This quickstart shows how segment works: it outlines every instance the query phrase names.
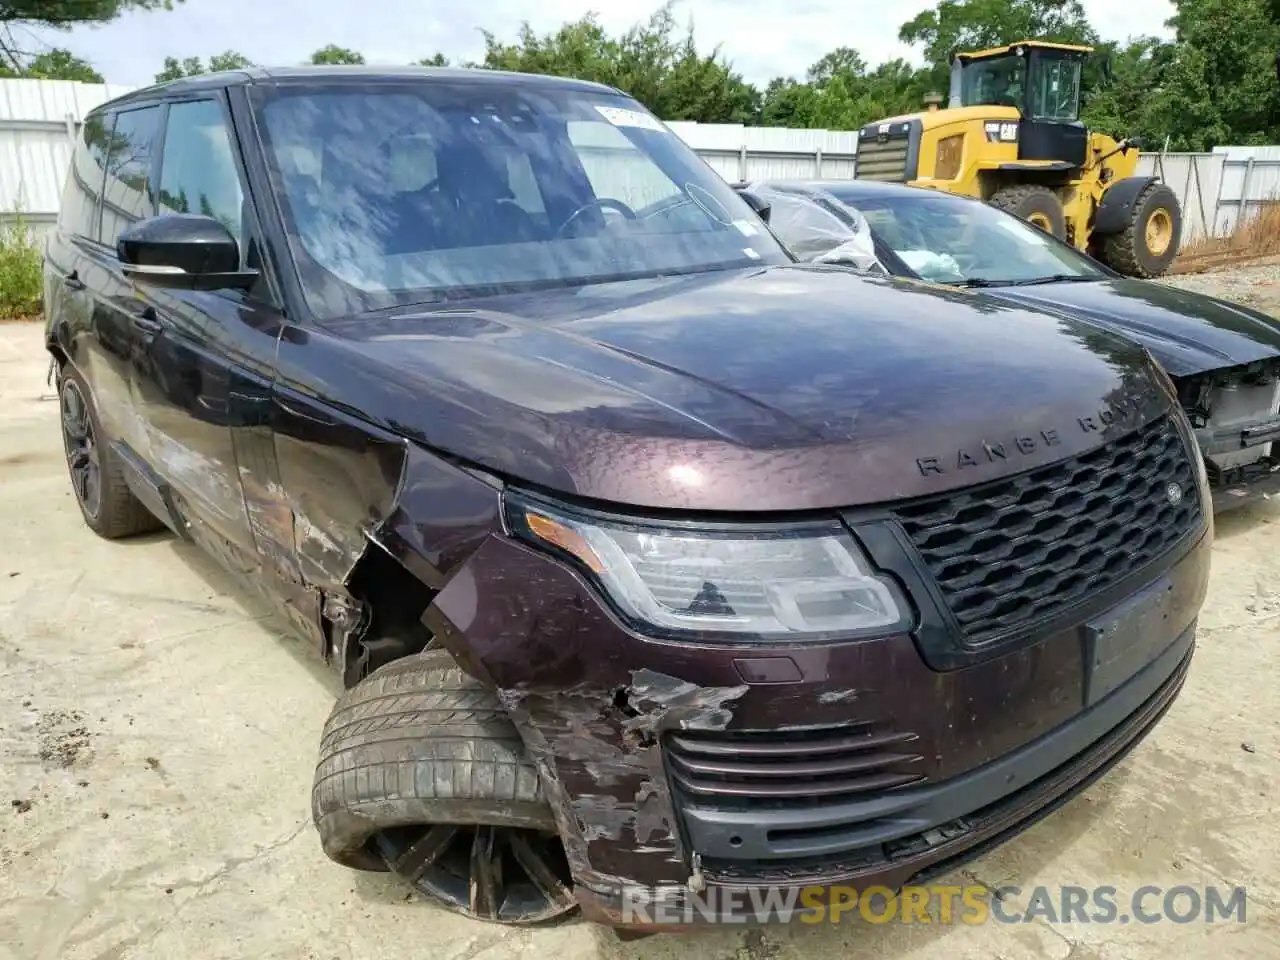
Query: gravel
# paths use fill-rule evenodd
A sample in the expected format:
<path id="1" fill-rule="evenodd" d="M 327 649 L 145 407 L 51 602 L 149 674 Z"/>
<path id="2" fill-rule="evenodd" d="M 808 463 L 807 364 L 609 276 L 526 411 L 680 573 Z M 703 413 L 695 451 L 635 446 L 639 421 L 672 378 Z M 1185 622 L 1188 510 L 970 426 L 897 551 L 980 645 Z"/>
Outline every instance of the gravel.
<path id="1" fill-rule="evenodd" d="M 1161 278 L 1157 282 L 1232 301 L 1280 317 L 1280 263 L 1272 262 L 1214 271 L 1206 273 L 1177 275 Z"/>

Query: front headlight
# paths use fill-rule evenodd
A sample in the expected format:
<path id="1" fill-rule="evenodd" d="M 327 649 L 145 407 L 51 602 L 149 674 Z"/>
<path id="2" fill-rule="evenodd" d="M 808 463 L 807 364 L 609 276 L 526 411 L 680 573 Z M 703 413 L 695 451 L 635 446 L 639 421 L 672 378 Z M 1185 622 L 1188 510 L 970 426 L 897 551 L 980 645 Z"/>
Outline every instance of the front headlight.
<path id="1" fill-rule="evenodd" d="M 537 501 L 507 497 L 506 518 L 513 535 L 566 556 L 588 572 L 626 618 L 664 632 L 723 633 L 761 638 L 788 640 L 851 634 L 898 632 L 911 629 L 906 605 L 891 584 L 877 576 L 851 536 L 839 522 L 782 527 L 694 527 L 674 523 L 660 526 L 571 511 Z"/>
<path id="2" fill-rule="evenodd" d="M 958 134 L 941 139 L 938 143 L 935 156 L 934 173 L 934 179 L 950 180 L 955 178 L 960 172 L 964 135 Z"/>

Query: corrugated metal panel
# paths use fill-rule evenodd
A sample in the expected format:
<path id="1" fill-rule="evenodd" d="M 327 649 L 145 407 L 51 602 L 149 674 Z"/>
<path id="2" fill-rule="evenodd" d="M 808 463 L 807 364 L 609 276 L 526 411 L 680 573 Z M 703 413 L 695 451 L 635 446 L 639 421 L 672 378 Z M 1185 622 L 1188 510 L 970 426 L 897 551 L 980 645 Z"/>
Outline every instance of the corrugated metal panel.
<path id="1" fill-rule="evenodd" d="M 0 79 L 0 217 L 7 219 L 19 213 L 39 232 L 45 232 L 56 220 L 72 153 L 72 138 L 76 126 L 89 111 L 106 100 L 125 94 L 134 88 L 128 86 L 84 84 L 67 81 Z"/>
<path id="2" fill-rule="evenodd" d="M 37 216 L 57 216 L 63 183 L 70 162 L 71 144 L 65 132 L 23 131 L 6 130 L 0 122 L 0 210 L 6 213 L 20 212 Z"/>
<path id="3" fill-rule="evenodd" d="M 0 80 L 0 123 L 8 121 L 25 121 L 63 123 L 69 115 L 78 121 L 90 110 L 104 101 L 136 89 L 131 86 L 87 84 L 65 81 L 16 79 Z"/>
<path id="4" fill-rule="evenodd" d="M 1222 146 L 1215 148 L 1213 156 L 1223 161 L 1220 190 L 1217 196 L 1215 225 L 1218 235 L 1230 234 L 1241 218 L 1256 214 L 1263 204 L 1280 202 L 1280 146 Z"/>

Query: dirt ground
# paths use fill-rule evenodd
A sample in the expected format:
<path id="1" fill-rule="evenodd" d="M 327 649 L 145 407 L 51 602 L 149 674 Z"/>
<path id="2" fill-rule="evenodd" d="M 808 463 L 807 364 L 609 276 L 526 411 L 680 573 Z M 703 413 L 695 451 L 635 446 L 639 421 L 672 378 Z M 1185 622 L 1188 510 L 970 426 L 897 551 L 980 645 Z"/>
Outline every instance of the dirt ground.
<path id="1" fill-rule="evenodd" d="M 352 873 L 325 860 L 309 817 L 309 791 L 318 735 L 337 688 L 324 667 L 237 594 L 201 556 L 164 535 L 116 545 L 99 540 L 83 525 L 69 493 L 37 325 L 0 324 L 0 915 L 0 958 L 85 960 L 216 958 L 507 960 L 511 958 L 680 958 L 684 960 L 894 960 L 898 958 L 1107 960 L 1280 957 L 1280 695 L 1280 504 L 1267 503 L 1219 520 L 1211 594 L 1201 620 L 1200 645 L 1185 692 L 1153 735 L 1108 777 L 1033 829 L 949 879 L 954 883 L 1114 886 L 1122 902 L 1144 884 L 1247 887 L 1245 923 L 1049 924 L 932 925 L 864 922 L 656 937 L 628 943 L 581 921 L 549 930 L 515 931 L 474 923 L 421 901 L 386 876 Z"/>

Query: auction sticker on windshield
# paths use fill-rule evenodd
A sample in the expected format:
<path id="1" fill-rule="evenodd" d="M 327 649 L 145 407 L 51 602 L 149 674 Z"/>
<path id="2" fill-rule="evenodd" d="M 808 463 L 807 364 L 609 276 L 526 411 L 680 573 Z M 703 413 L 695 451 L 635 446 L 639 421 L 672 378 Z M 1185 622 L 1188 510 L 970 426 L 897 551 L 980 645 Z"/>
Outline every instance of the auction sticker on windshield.
<path id="1" fill-rule="evenodd" d="M 595 105 L 596 111 L 605 119 L 616 126 L 625 127 L 634 127 L 665 132 L 665 127 L 655 118 L 642 112 L 624 108 Z"/>

